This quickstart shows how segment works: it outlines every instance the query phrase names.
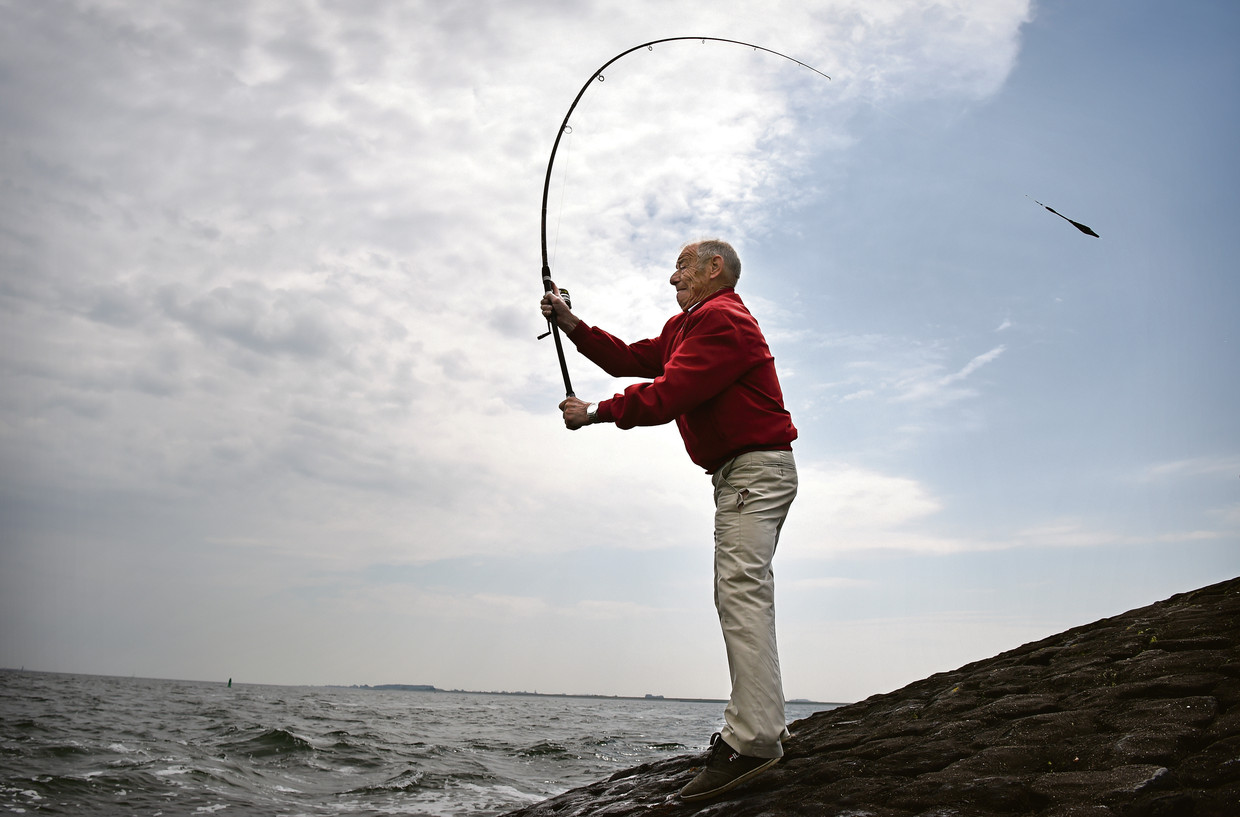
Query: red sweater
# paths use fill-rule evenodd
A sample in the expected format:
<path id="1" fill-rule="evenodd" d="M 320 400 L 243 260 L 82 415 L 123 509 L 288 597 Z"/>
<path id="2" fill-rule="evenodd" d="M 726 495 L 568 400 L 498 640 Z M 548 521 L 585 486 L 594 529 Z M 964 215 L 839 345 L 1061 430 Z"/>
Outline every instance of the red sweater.
<path id="1" fill-rule="evenodd" d="M 658 337 L 629 345 L 602 330 L 580 322 L 568 336 L 580 352 L 612 376 L 652 378 L 652 382 L 635 384 L 597 406 L 598 420 L 613 422 L 623 430 L 641 425 L 659 425 L 675 420 L 691 459 L 710 474 L 740 453 L 756 450 L 789 450 L 798 433 L 785 407 L 771 352 L 757 323 L 732 287 L 717 291 L 692 311 L 673 316 Z"/>

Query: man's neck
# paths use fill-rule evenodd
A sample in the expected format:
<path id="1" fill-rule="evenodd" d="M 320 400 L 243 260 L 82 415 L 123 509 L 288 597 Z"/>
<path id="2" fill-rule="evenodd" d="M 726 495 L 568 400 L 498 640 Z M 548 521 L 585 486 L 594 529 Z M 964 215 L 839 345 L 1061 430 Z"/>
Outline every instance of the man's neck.
<path id="1" fill-rule="evenodd" d="M 721 293 L 732 290 L 734 288 L 728 285 L 724 285 L 707 293 L 699 300 L 683 309 L 684 314 L 691 313 L 705 303 Z"/>

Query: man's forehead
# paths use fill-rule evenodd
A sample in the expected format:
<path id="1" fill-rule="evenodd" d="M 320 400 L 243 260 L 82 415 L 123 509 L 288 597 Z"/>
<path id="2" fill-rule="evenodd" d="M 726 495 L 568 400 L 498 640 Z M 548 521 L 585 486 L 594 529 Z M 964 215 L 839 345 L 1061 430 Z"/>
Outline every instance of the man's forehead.
<path id="1" fill-rule="evenodd" d="M 687 257 L 695 257 L 697 253 L 697 244 L 692 244 L 684 247 L 678 255 L 678 260 L 681 260 Z"/>

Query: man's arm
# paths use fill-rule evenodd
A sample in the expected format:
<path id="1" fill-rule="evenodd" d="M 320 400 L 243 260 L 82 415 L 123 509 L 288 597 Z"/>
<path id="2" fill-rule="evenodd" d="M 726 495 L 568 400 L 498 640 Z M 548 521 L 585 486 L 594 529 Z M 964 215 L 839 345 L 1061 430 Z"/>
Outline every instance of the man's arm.
<path id="1" fill-rule="evenodd" d="M 662 374 L 651 382 L 632 385 L 600 407 L 600 420 L 615 422 L 621 428 L 664 424 L 683 415 L 722 392 L 770 355 L 756 323 L 748 315 L 740 316 L 716 310 L 698 315 L 692 327 L 664 365 Z"/>
<path id="2" fill-rule="evenodd" d="M 603 330 L 580 321 L 569 337 L 577 350 L 613 377 L 638 377 L 650 379 L 658 377 L 663 371 L 662 357 L 663 353 L 659 339 L 650 339 L 628 344 Z"/>
<path id="3" fill-rule="evenodd" d="M 645 340 L 632 344 L 628 344 L 601 329 L 587 325 L 571 312 L 568 306 L 559 295 L 558 287 L 553 284 L 553 290 L 543 296 L 541 303 L 542 315 L 548 320 L 554 319 L 580 352 L 610 375 L 617 377 L 641 377 L 653 379 L 662 373 L 661 349 L 655 340 Z"/>

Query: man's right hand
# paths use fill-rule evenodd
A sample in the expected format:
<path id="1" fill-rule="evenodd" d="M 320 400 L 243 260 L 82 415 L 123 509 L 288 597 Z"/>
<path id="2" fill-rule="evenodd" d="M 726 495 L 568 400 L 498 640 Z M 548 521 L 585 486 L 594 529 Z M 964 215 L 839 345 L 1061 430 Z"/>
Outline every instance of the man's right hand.
<path id="1" fill-rule="evenodd" d="M 570 430 L 576 430 L 591 423 L 587 413 L 590 404 L 575 397 L 568 397 L 557 406 L 562 412 L 566 428 Z"/>
<path id="2" fill-rule="evenodd" d="M 551 320 L 553 316 L 560 329 L 567 333 L 571 332 L 581 320 L 573 314 L 560 296 L 558 288 L 553 284 L 553 291 L 545 294 L 541 301 L 541 308 L 544 318 Z"/>

